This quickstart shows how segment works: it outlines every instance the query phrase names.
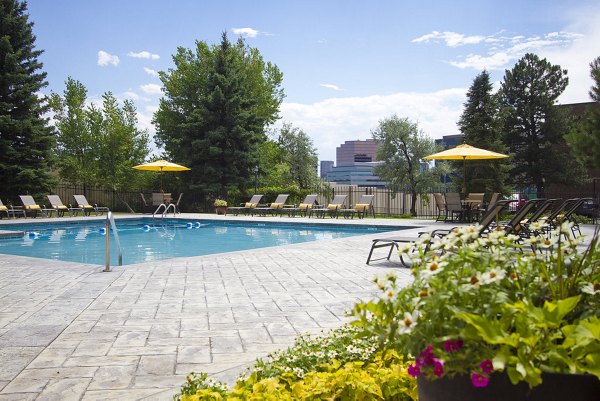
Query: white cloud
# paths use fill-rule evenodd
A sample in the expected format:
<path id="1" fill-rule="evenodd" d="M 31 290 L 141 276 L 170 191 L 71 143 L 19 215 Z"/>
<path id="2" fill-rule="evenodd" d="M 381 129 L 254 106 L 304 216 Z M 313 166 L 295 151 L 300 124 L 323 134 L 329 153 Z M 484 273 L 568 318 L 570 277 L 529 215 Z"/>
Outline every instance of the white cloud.
<path id="1" fill-rule="evenodd" d="M 437 42 L 442 39 L 448 47 L 455 47 L 472 44 L 477 44 L 483 42 L 488 37 L 479 35 L 468 36 L 454 32 L 443 32 L 433 31 L 432 33 L 424 35 L 418 38 L 412 40 L 413 43 L 422 43 Z"/>
<path id="2" fill-rule="evenodd" d="M 147 67 L 144 67 L 144 71 L 149 75 L 156 77 L 160 76 L 159 75 L 158 72 L 154 70 Z"/>
<path id="3" fill-rule="evenodd" d="M 161 94 L 162 90 L 160 85 L 149 83 L 151 84 L 145 84 L 140 86 L 140 89 L 147 94 Z"/>
<path id="4" fill-rule="evenodd" d="M 474 69 L 479 71 L 483 69 L 492 70 L 503 70 L 519 59 L 526 53 L 531 52 L 539 54 L 547 49 L 565 49 L 572 45 L 578 40 L 582 38 L 581 34 L 568 31 L 551 32 L 542 36 L 535 36 L 527 37 L 520 35 L 510 37 L 502 36 L 502 32 L 493 35 L 485 36 L 480 35 L 468 36 L 453 32 L 442 32 L 435 31 L 431 33 L 412 40 L 413 43 L 427 43 L 444 41 L 447 46 L 452 47 L 467 45 L 479 45 L 477 53 L 473 52 L 454 60 L 447 61 L 449 64 L 462 69 Z"/>
<path id="5" fill-rule="evenodd" d="M 127 56 L 135 58 L 141 58 L 145 59 L 156 60 L 160 59 L 160 56 L 156 54 L 151 53 L 147 51 L 135 52 L 129 51 L 131 52 L 128 52 Z"/>
<path id="6" fill-rule="evenodd" d="M 325 83 L 326 84 L 320 84 L 321 87 L 323 87 L 337 91 L 339 91 L 342 89 L 338 86 L 333 84 L 329 84 Z"/>
<path id="7" fill-rule="evenodd" d="M 114 66 L 118 65 L 120 61 L 119 57 L 115 55 L 112 55 L 102 50 L 101 50 L 96 54 L 98 54 L 98 58 L 97 63 L 99 66 L 106 66 L 110 64 Z"/>
<path id="8" fill-rule="evenodd" d="M 246 27 L 244 28 L 233 28 L 232 31 L 235 35 L 239 35 L 247 37 L 252 38 L 256 37 L 259 33 L 259 31 L 252 28 Z"/>
<path id="9" fill-rule="evenodd" d="M 406 117 L 418 123 L 420 129 L 433 138 L 438 138 L 444 135 L 458 134 L 456 123 L 463 109 L 467 88 L 456 88 L 427 93 L 397 93 L 389 95 L 376 95 L 364 97 L 338 98 L 327 99 L 313 104 L 283 103 L 281 109 L 282 121 L 289 122 L 305 131 L 312 139 L 318 151 L 320 160 L 335 160 L 335 149 L 346 140 L 371 138 L 371 130 L 375 128 L 380 120 L 396 114 L 400 117 Z"/>

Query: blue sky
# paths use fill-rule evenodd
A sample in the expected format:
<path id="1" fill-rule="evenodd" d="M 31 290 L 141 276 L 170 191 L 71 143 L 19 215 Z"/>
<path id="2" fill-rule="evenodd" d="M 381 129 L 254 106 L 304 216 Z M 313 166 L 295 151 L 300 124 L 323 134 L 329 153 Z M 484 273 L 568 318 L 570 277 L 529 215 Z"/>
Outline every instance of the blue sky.
<path id="1" fill-rule="evenodd" d="M 335 160 L 335 148 L 346 140 L 367 138 L 380 120 L 395 114 L 416 121 L 424 132 L 433 138 L 457 133 L 456 122 L 462 111 L 466 91 L 477 74 L 487 68 L 496 84 L 524 53 L 533 52 L 569 70 L 570 85 L 558 102 L 565 103 L 589 101 L 588 91 L 592 83 L 589 73 L 589 63 L 600 54 L 600 1 L 520 0 L 492 1 L 284 1 L 182 1 L 134 0 L 120 1 L 30 0 L 28 7 L 39 49 L 45 50 L 41 60 L 48 75 L 49 86 L 43 92 L 62 92 L 68 75 L 80 81 L 88 88 L 90 100 L 95 101 L 108 90 L 121 99 L 132 99 L 138 109 L 140 126 L 154 132 L 151 120 L 160 98 L 160 83 L 155 72 L 173 67 L 171 57 L 179 46 L 191 48 L 197 39 L 211 44 L 218 43 L 222 32 L 227 32 L 232 40 L 241 35 L 268 60 L 276 64 L 283 72 L 286 97 L 281 109 L 282 121 L 290 122 L 310 135 L 322 160 Z"/>

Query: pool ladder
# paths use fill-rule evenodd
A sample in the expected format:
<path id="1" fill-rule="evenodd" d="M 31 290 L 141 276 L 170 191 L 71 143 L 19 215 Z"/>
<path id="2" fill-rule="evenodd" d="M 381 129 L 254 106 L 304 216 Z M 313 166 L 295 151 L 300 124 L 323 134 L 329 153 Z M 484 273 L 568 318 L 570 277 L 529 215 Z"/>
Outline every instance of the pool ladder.
<path id="1" fill-rule="evenodd" d="M 114 235 L 116 244 L 118 249 L 118 265 L 122 267 L 122 250 L 117 229 L 115 221 L 112 212 L 108 211 L 106 219 L 106 228 L 105 226 L 106 234 L 106 259 L 104 272 L 110 272 L 110 236 L 111 228 Z"/>
<path id="2" fill-rule="evenodd" d="M 165 203 L 161 203 L 154 212 L 153 215 L 153 219 L 158 214 L 161 209 L 165 209 L 164 210 L 161 215 L 162 219 L 163 218 L 168 214 L 171 209 L 173 210 L 173 217 L 175 217 L 177 211 L 176 209 L 176 205 L 172 203 L 171 203 L 167 205 Z"/>

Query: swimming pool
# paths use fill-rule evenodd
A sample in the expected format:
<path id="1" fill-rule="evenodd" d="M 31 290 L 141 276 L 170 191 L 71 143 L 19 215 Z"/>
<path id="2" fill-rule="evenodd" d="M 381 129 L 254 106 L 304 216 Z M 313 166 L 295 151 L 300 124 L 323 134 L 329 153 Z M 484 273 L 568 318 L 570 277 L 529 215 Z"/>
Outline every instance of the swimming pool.
<path id="1" fill-rule="evenodd" d="M 151 219 L 117 220 L 117 228 L 123 252 L 123 265 L 132 264 L 146 261 L 161 260 L 177 257 L 195 256 L 331 239 L 402 229 L 404 227 L 363 227 L 335 225 L 262 223 L 166 219 L 156 223 Z M 0 253 L 33 257 L 104 265 L 105 261 L 105 221 L 60 222 L 11 225 L 1 225 L 0 230 L 13 230 L 24 231 L 25 235 L 21 237 L 0 239 Z M 111 265 L 117 265 L 117 252 L 113 237 L 111 235 Z"/>

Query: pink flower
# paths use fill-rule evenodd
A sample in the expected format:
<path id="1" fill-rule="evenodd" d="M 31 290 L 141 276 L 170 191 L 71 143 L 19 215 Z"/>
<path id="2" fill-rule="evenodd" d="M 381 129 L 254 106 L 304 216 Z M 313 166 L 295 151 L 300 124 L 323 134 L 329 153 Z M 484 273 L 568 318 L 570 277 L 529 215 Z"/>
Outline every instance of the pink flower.
<path id="1" fill-rule="evenodd" d="M 471 376 L 471 381 L 473 386 L 476 387 L 482 388 L 487 386 L 489 382 L 489 378 L 485 375 L 478 373 L 472 373 Z"/>
<path id="2" fill-rule="evenodd" d="M 423 359 L 423 358 L 418 357 L 420 358 L 416 358 L 415 363 L 418 366 L 423 366 L 425 363 Z"/>
<path id="3" fill-rule="evenodd" d="M 413 376 L 411 377 L 416 377 L 420 375 L 421 373 L 420 367 L 419 366 L 415 364 L 410 364 L 412 365 L 409 365 L 407 370 L 409 375 Z"/>
<path id="4" fill-rule="evenodd" d="M 423 359 L 425 364 L 430 366 L 434 365 L 435 361 L 434 362 L 435 356 L 433 353 L 433 348 L 430 344 L 426 349 L 425 351 L 420 353 L 419 357 Z"/>
<path id="5" fill-rule="evenodd" d="M 489 359 L 487 359 L 480 363 L 480 366 L 483 372 L 487 374 L 491 374 L 493 372 L 494 368 L 492 361 Z"/>
<path id="6" fill-rule="evenodd" d="M 443 362 L 438 359 L 435 359 L 433 372 L 438 378 L 442 376 L 444 372 L 444 369 Z"/>
<path id="7" fill-rule="evenodd" d="M 444 350 L 447 352 L 451 353 L 456 351 L 462 347 L 462 340 L 455 341 L 453 340 L 448 340 L 444 342 Z"/>

